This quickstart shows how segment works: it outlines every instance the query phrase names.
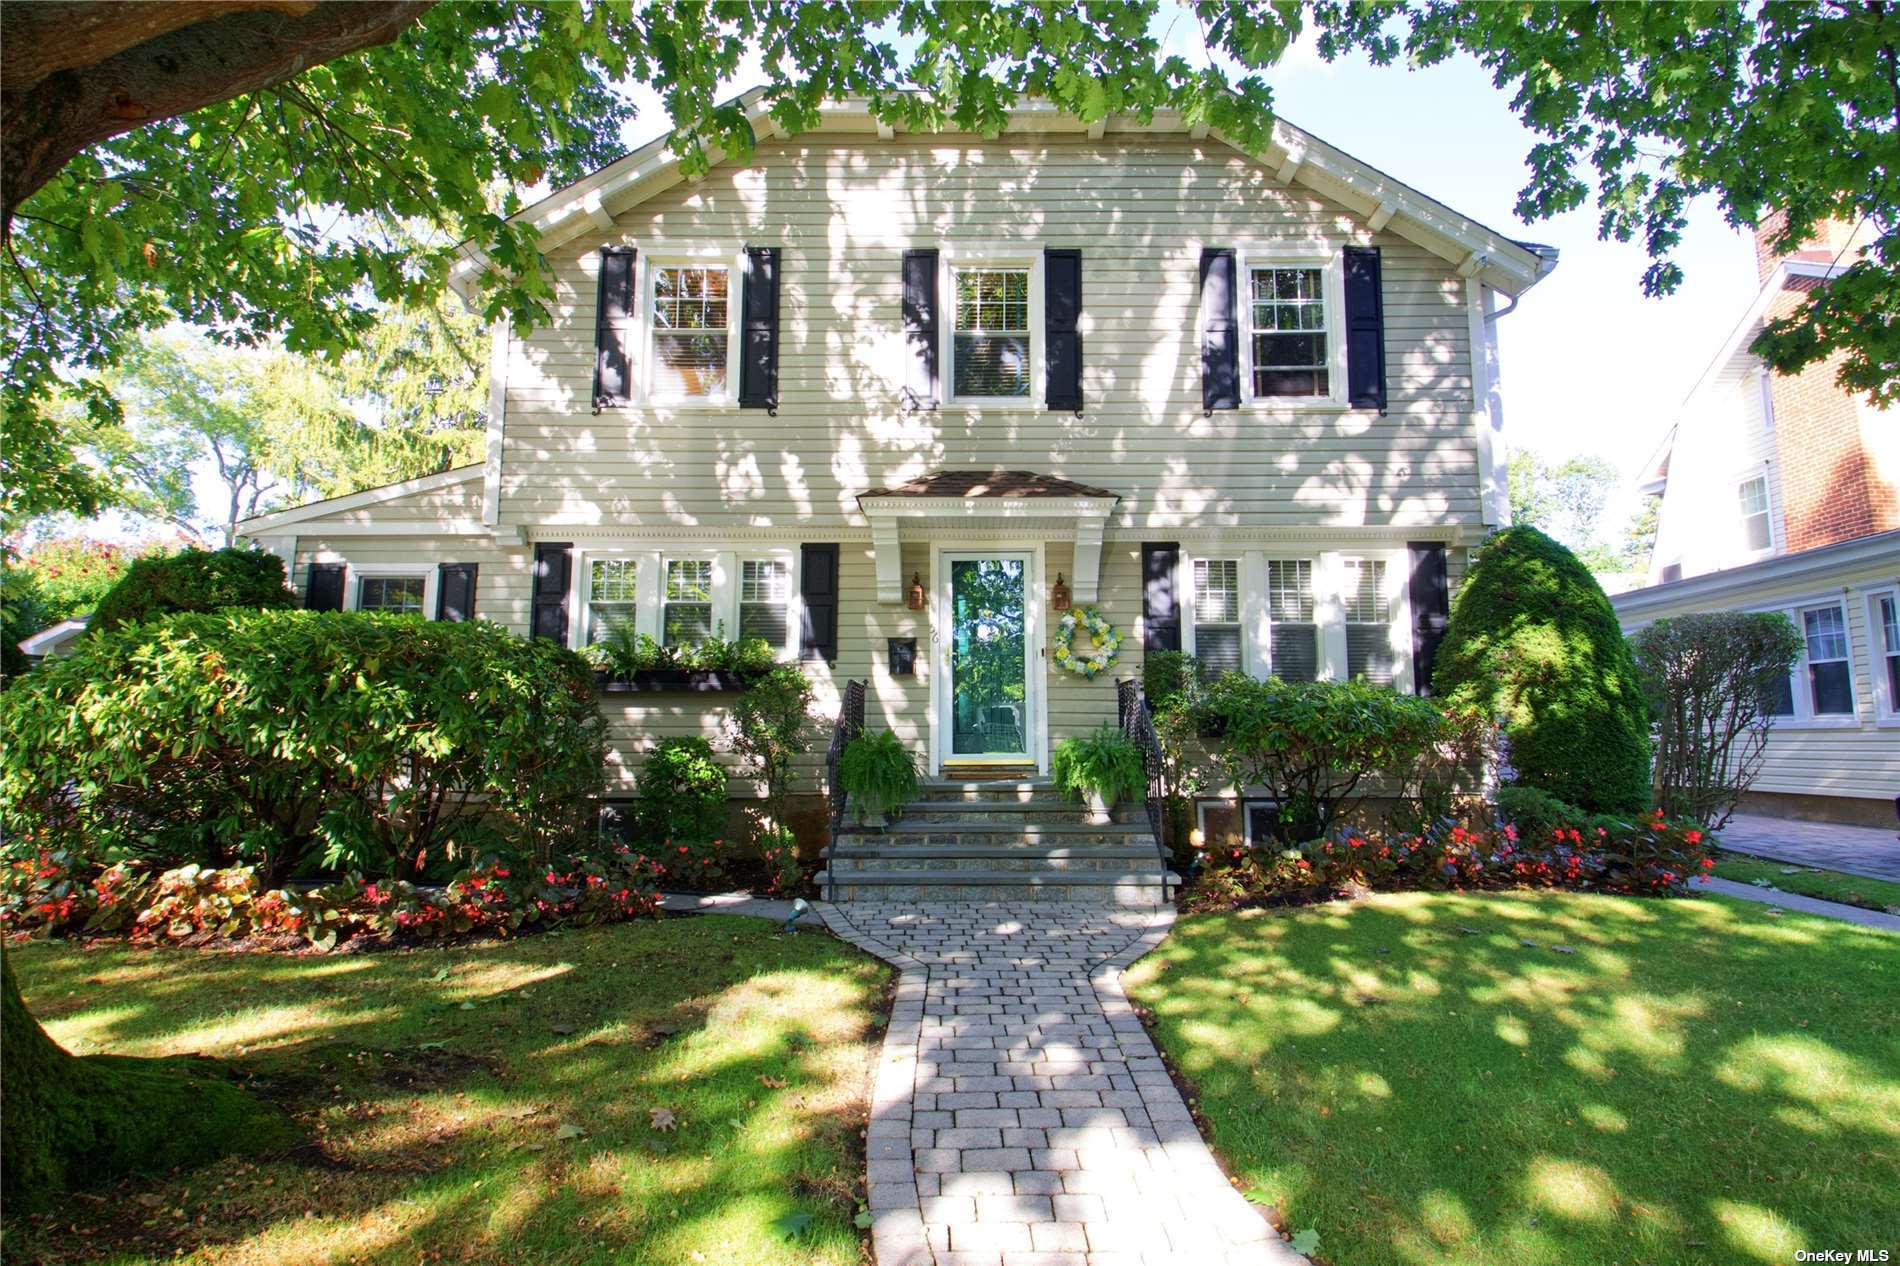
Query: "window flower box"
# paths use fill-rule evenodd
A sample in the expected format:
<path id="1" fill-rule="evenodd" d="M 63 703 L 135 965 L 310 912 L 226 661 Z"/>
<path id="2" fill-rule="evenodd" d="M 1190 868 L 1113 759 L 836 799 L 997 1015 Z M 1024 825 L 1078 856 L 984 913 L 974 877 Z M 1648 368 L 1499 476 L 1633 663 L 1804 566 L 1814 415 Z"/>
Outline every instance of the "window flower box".
<path id="1" fill-rule="evenodd" d="M 637 671 L 627 678 L 611 678 L 606 672 L 597 672 L 595 676 L 597 690 L 603 694 L 679 692 L 695 693 L 708 692 L 739 692 L 750 688 L 750 680 L 733 671 L 724 669 L 650 669 Z"/>

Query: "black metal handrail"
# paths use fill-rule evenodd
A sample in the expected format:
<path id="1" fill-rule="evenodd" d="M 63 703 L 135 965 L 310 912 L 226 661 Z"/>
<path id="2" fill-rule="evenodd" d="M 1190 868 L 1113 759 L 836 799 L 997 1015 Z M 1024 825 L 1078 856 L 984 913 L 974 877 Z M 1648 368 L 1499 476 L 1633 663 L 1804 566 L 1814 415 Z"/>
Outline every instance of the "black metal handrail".
<path id="1" fill-rule="evenodd" d="M 830 834 L 833 851 L 827 870 L 828 874 L 835 871 L 836 863 L 835 849 L 837 836 L 844 822 L 847 795 L 839 776 L 839 767 L 845 746 L 863 733 L 866 692 L 866 683 L 861 680 L 848 680 L 845 687 L 839 715 L 834 727 L 826 759 L 826 783 L 830 814 Z M 835 878 L 827 886 L 827 900 L 835 896 Z"/>
<path id="2" fill-rule="evenodd" d="M 1146 807 L 1163 879 L 1163 899 L 1167 896 L 1166 876 L 1169 864 L 1169 852 L 1163 840 L 1166 795 L 1164 758 L 1154 726 L 1151 709 L 1139 683 L 1130 678 L 1117 682 L 1118 726 L 1134 745 L 1141 758 L 1146 782 Z"/>

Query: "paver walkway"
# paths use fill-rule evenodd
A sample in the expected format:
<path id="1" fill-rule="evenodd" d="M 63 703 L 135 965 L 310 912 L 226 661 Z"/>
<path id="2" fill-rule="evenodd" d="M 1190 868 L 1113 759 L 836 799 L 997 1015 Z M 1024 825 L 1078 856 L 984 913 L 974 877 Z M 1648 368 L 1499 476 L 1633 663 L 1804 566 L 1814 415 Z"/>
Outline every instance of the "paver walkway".
<path id="1" fill-rule="evenodd" d="M 1260 1266 L 1303 1262 L 1232 1187 L 1214 1160 L 1120 985 L 1121 969 L 1159 943 L 1172 923 L 1172 912 L 1056 904 L 853 904 L 819 906 L 825 922 L 838 935 L 902 969 L 876 1081 L 867 1140 L 870 1202 L 877 1266 Z"/>
<path id="2" fill-rule="evenodd" d="M 1900 883 L 1900 842 L 1894 829 L 1865 827 L 1736 813 L 1720 834 L 1722 848 L 1792 863 Z"/>

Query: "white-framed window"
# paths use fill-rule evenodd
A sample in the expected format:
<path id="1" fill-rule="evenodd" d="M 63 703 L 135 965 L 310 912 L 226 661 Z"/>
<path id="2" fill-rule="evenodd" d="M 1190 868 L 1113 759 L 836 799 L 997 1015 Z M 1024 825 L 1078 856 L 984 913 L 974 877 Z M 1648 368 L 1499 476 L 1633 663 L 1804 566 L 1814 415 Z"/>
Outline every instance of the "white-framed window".
<path id="1" fill-rule="evenodd" d="M 1888 721 L 1900 720 L 1900 590 L 1876 591 L 1869 595 L 1870 638 L 1874 660 L 1875 692 L 1881 716 Z"/>
<path id="2" fill-rule="evenodd" d="M 1398 657 L 1393 647 L 1393 606 L 1388 586 L 1387 562 L 1381 559 L 1349 558 L 1344 560 L 1345 580 L 1342 596 L 1346 629 L 1347 679 L 1363 676 L 1380 685 L 1393 685 L 1399 669 Z"/>
<path id="3" fill-rule="evenodd" d="M 665 563 L 665 586 L 662 600 L 660 641 L 667 646 L 691 646 L 706 642 L 715 632 L 713 598 L 714 560 L 705 558 L 668 558 Z"/>
<path id="4" fill-rule="evenodd" d="M 435 617 L 438 568 L 424 564 L 352 564 L 348 568 L 345 589 L 345 609 Z"/>
<path id="5" fill-rule="evenodd" d="M 1769 550 L 1772 546 L 1772 533 L 1767 475 L 1761 474 L 1742 480 L 1737 487 L 1743 542 L 1746 549 L 1757 552 Z"/>
<path id="6" fill-rule="evenodd" d="M 1342 403 L 1346 384 L 1343 326 L 1343 276 L 1339 253 L 1272 248 L 1240 249 L 1241 280 L 1238 315 L 1242 326 L 1241 369 L 1247 400 L 1257 403 Z"/>
<path id="7" fill-rule="evenodd" d="M 1314 586 L 1314 563 L 1310 560 L 1269 559 L 1266 564 L 1267 608 L 1270 629 L 1269 668 L 1271 674 L 1289 681 L 1312 681 L 1317 679 L 1320 665 L 1319 627 L 1317 622 Z"/>
<path id="8" fill-rule="evenodd" d="M 1043 355 L 1044 279 L 1041 253 L 1015 248 L 974 248 L 946 246 L 941 253 L 939 285 L 946 312 L 940 335 L 940 355 L 946 400 L 953 405 L 1011 408 L 1034 407 L 1043 397 Z"/>
<path id="9" fill-rule="evenodd" d="M 1245 662 L 1242 643 L 1240 561 L 1234 558 L 1195 558 L 1192 563 L 1193 655 L 1213 672 L 1242 671 Z"/>
<path id="10" fill-rule="evenodd" d="M 589 559 L 586 574 L 586 588 L 583 600 L 586 613 L 586 643 L 602 642 L 615 628 L 633 629 L 637 626 L 639 566 L 638 560 L 631 558 L 598 557 Z"/>
<path id="11" fill-rule="evenodd" d="M 744 559 L 741 564 L 738 629 L 738 639 L 760 638 L 779 649 L 788 645 L 792 622 L 791 601 L 792 595 L 790 562 L 784 558 Z"/>
<path id="12" fill-rule="evenodd" d="M 646 356 L 645 379 L 649 399 L 700 404 L 730 404 L 736 400 L 739 283 L 740 271 L 729 255 L 706 254 L 684 256 L 654 255 L 643 264 L 643 314 Z"/>
<path id="13" fill-rule="evenodd" d="M 1811 715 L 1818 717 L 1854 716 L 1855 710 L 1848 628 L 1844 608 L 1838 603 L 1801 608 L 1799 627 L 1803 633 L 1805 670 Z"/>

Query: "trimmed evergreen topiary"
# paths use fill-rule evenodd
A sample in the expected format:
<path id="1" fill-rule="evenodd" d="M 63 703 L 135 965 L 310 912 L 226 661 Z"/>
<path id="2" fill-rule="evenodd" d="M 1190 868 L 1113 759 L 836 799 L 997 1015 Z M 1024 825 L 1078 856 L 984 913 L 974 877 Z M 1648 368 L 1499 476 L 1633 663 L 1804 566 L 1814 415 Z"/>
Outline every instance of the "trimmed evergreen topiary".
<path id="1" fill-rule="evenodd" d="M 1638 813 L 1650 802 L 1649 712 L 1633 656 L 1604 591 L 1571 550 L 1527 525 L 1498 532 L 1478 552 L 1454 602 L 1433 679 L 1434 694 L 1446 705 L 1475 707 L 1503 722 L 1518 783 L 1541 789 L 1563 801 L 1597 813 Z"/>
<path id="2" fill-rule="evenodd" d="M 209 612 L 234 607 L 257 609 L 287 609 L 296 606 L 296 593 L 288 586 L 283 561 L 275 555 L 240 546 L 210 551 L 192 549 L 169 555 L 144 558 L 134 562 L 100 601 L 89 623 L 88 633 L 103 632 L 159 616 L 190 612 Z"/>

